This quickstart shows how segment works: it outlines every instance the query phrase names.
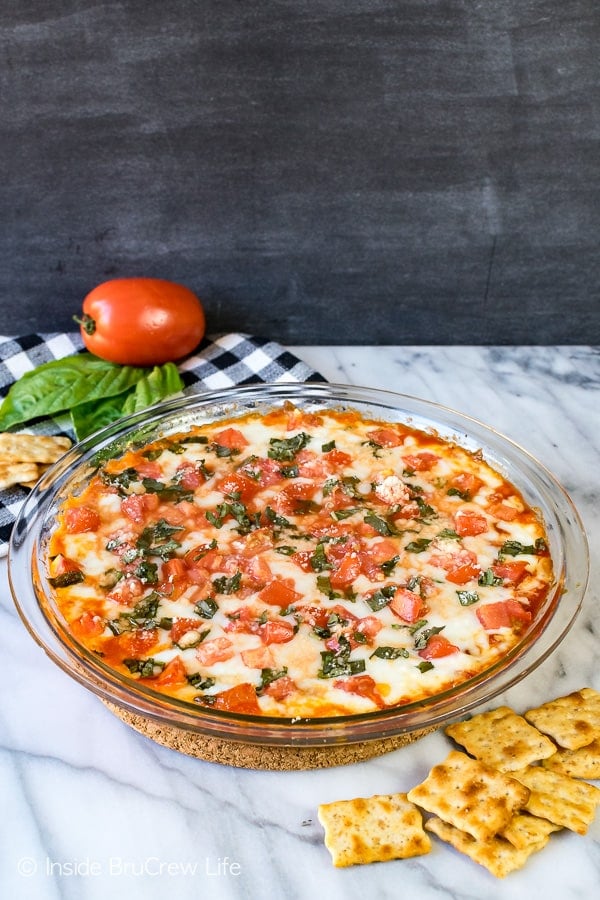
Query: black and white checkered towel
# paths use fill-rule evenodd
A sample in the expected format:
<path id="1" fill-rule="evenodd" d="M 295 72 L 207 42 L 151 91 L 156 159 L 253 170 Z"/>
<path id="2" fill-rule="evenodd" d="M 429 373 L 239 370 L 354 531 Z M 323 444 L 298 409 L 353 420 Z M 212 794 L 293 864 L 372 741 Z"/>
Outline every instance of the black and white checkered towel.
<path id="1" fill-rule="evenodd" d="M 265 338 L 253 337 L 243 334 L 231 333 L 226 335 L 204 339 L 193 356 L 188 357 L 179 367 L 186 394 L 252 383 L 323 381 L 323 377 L 280 345 Z M 23 374 L 43 363 L 79 352 L 84 348 L 79 333 L 55 333 L 51 334 L 34 334 L 13 338 L 0 338 L 0 397 L 4 397 L 13 383 Z M 0 556 L 5 555 L 13 524 L 27 493 L 24 488 L 16 487 L 0 492 Z M 68 416 L 56 416 L 28 426 L 22 430 L 45 434 L 66 434 L 74 439 Z"/>

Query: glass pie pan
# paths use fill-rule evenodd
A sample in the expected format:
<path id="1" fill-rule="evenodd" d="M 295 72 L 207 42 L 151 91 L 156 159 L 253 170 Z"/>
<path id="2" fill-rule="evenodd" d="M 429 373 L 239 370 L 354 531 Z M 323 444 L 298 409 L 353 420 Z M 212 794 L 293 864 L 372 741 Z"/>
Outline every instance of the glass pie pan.
<path id="1" fill-rule="evenodd" d="M 9 580 L 15 604 L 27 630 L 57 666 L 105 702 L 111 710 L 137 728 L 165 744 L 164 735 L 174 733 L 185 738 L 177 748 L 201 757 L 205 754 L 189 749 L 196 740 L 202 748 L 216 740 L 216 746 L 262 747 L 265 753 L 278 748 L 298 749 L 355 748 L 354 759 L 376 754 L 375 745 L 394 747 L 394 738 L 405 743 L 487 702 L 528 675 L 552 653 L 570 629 L 580 609 L 587 584 L 589 559 L 586 537 L 576 508 L 555 477 L 527 452 L 486 424 L 429 401 L 375 389 L 317 383 L 295 384 L 283 383 L 230 388 L 180 397 L 121 420 L 74 446 L 44 474 L 25 502 L 14 527 L 9 552 Z M 459 685 L 420 701 L 368 713 L 324 718 L 297 719 L 241 714 L 196 705 L 162 694 L 118 673 L 78 642 L 67 628 L 48 585 L 45 557 L 59 507 L 69 495 L 79 493 L 95 471 L 94 460 L 98 453 L 117 456 L 130 447 L 186 430 L 190 426 L 267 410 L 290 402 L 302 410 L 351 409 L 370 419 L 405 424 L 435 434 L 473 452 L 480 451 L 487 463 L 519 489 L 528 503 L 536 509 L 545 526 L 554 572 L 553 584 L 537 615 L 524 631 L 519 642 L 503 658 Z"/>

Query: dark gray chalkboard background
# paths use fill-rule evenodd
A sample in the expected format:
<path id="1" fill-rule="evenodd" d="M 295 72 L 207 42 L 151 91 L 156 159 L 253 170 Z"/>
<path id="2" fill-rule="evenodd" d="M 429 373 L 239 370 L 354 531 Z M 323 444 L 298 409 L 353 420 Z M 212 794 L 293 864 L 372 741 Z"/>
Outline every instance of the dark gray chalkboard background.
<path id="1" fill-rule="evenodd" d="M 85 292 L 106 278 L 142 274 L 182 281 L 204 297 L 211 331 L 241 330 L 290 343 L 539 343 L 600 343 L 600 4 L 595 0 L 136 0 L 118 2 L 7 0 L 0 7 L 1 178 L 0 183 L 0 334 L 69 329 Z"/>

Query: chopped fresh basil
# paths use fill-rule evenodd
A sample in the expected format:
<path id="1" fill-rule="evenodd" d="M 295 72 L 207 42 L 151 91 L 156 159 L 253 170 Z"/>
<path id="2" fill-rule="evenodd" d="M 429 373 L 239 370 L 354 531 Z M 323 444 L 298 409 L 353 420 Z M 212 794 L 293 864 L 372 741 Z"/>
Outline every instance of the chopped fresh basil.
<path id="1" fill-rule="evenodd" d="M 190 435 L 180 439 L 180 444 L 191 444 L 195 443 L 204 444 L 208 444 L 208 437 L 204 435 Z"/>
<path id="2" fill-rule="evenodd" d="M 455 487 L 451 487 L 446 492 L 448 496 L 457 496 L 462 500 L 467 502 L 471 500 L 471 495 L 469 491 L 462 491 Z"/>
<path id="3" fill-rule="evenodd" d="M 445 540 L 460 540 L 460 537 L 456 531 L 449 528 L 445 528 L 437 533 L 437 538 Z"/>
<path id="4" fill-rule="evenodd" d="M 421 553 L 427 550 L 427 549 L 431 543 L 431 539 L 423 538 L 418 539 L 410 542 L 404 547 L 407 552 L 417 553 Z"/>
<path id="5" fill-rule="evenodd" d="M 386 607 L 391 601 L 398 588 L 396 585 L 388 585 L 375 591 L 370 597 L 366 597 L 365 601 L 372 611 L 377 612 Z"/>
<path id="6" fill-rule="evenodd" d="M 416 666 L 422 673 L 424 673 L 434 668 L 434 666 L 432 662 L 428 660 L 424 660 Z"/>
<path id="7" fill-rule="evenodd" d="M 414 645 L 416 650 L 424 649 L 427 645 L 431 637 L 438 634 L 443 631 L 445 626 L 432 626 L 424 629 L 416 636 Z"/>
<path id="8" fill-rule="evenodd" d="M 361 507 L 347 507 L 336 510 L 332 512 L 332 517 L 339 521 L 344 520 L 361 511 Z"/>
<path id="9" fill-rule="evenodd" d="M 367 514 L 364 518 L 365 523 L 369 525 L 380 534 L 383 536 L 391 536 L 398 533 L 394 526 L 387 520 L 371 512 Z"/>
<path id="10" fill-rule="evenodd" d="M 213 587 L 217 593 L 229 595 L 237 592 L 240 589 L 242 573 L 239 571 L 229 578 L 222 576 L 213 581 Z"/>
<path id="11" fill-rule="evenodd" d="M 365 659 L 359 659 L 351 660 L 350 657 L 351 648 L 350 643 L 344 635 L 339 636 L 339 651 L 333 651 L 330 650 L 321 652 L 321 668 L 318 673 L 318 677 L 324 679 L 356 674 L 363 672 L 366 668 Z"/>
<path id="12" fill-rule="evenodd" d="M 136 548 L 146 556 L 157 556 L 164 561 L 174 556 L 175 552 L 181 545 L 178 541 L 174 540 L 171 536 L 182 530 L 184 526 L 174 525 L 170 525 L 165 519 L 161 519 L 153 525 L 147 526 L 141 533 L 136 542 Z"/>
<path id="13" fill-rule="evenodd" d="M 274 548 L 276 552 L 282 555 L 287 556 L 292 556 L 297 552 L 297 548 L 293 546 L 289 545 L 281 545 Z"/>
<path id="14" fill-rule="evenodd" d="M 219 458 L 229 458 L 238 455 L 241 451 L 234 447 L 229 447 L 213 442 L 206 447 L 209 451 L 214 453 Z"/>
<path id="15" fill-rule="evenodd" d="M 497 586 L 503 584 L 503 579 L 495 574 L 491 568 L 488 568 L 485 572 L 481 572 L 478 578 L 478 584 L 482 586 Z"/>
<path id="16" fill-rule="evenodd" d="M 329 496 L 335 489 L 339 483 L 338 479 L 334 478 L 328 478 L 325 482 L 323 486 L 322 491 L 324 497 Z"/>
<path id="17" fill-rule="evenodd" d="M 319 542 L 316 546 L 315 550 L 309 561 L 312 568 L 315 572 L 320 572 L 332 569 L 332 565 L 329 562 L 325 553 L 325 547 L 323 542 Z"/>
<path id="18" fill-rule="evenodd" d="M 134 674 L 138 674 L 143 678 L 150 678 L 160 673 L 165 668 L 165 662 L 157 661 L 152 658 L 142 659 L 137 659 L 129 658 L 123 660 L 124 665 L 129 669 L 130 673 Z"/>
<path id="19" fill-rule="evenodd" d="M 463 590 L 458 590 L 456 591 L 460 605 L 464 606 L 468 606 L 477 603 L 480 599 L 479 595 L 477 591 Z"/>
<path id="20" fill-rule="evenodd" d="M 157 495 L 160 500 L 167 502 L 172 501 L 177 503 L 186 500 L 193 500 L 193 491 L 185 488 L 175 478 L 167 483 L 150 478 L 142 478 L 141 482 L 147 493 L 153 493 Z"/>
<path id="21" fill-rule="evenodd" d="M 371 654 L 371 658 L 376 657 L 381 659 L 392 660 L 402 657 L 403 658 L 408 658 L 409 654 L 408 649 L 388 646 L 380 646 Z"/>
<path id="22" fill-rule="evenodd" d="M 134 572 L 135 576 L 143 582 L 147 584 L 156 584 L 158 581 L 157 564 L 143 560 L 136 568 Z"/>
<path id="23" fill-rule="evenodd" d="M 289 466 L 285 466 L 281 467 L 279 471 L 282 477 L 287 478 L 297 478 L 299 475 L 299 469 L 297 465 L 293 465 Z"/>
<path id="24" fill-rule="evenodd" d="M 271 524 L 277 527 L 284 528 L 295 528 L 295 526 L 286 518 L 277 514 L 271 507 L 267 505 L 264 511 L 264 515 Z"/>
<path id="25" fill-rule="evenodd" d="M 380 564 L 380 568 L 386 576 L 390 576 L 398 562 L 400 561 L 401 557 L 400 555 L 396 555 L 388 560 L 387 560 Z"/>
<path id="26" fill-rule="evenodd" d="M 430 505 L 425 502 L 421 496 L 417 496 L 415 499 L 419 510 L 419 515 L 422 520 L 427 520 L 431 518 L 436 518 L 437 514 L 434 508 Z"/>
<path id="27" fill-rule="evenodd" d="M 310 442 L 311 438 L 306 432 L 301 432 L 292 437 L 285 439 L 271 438 L 269 442 L 268 457 L 278 461 L 292 461 L 298 453 Z"/>
<path id="28" fill-rule="evenodd" d="M 187 679 L 188 683 L 198 690 L 206 690 L 213 686 L 216 682 L 213 677 L 206 677 L 199 673 L 187 674 Z"/>
<path id="29" fill-rule="evenodd" d="M 48 578 L 48 581 L 53 588 L 64 588 L 84 581 L 85 576 L 80 570 L 70 570 L 57 576 Z"/>
<path id="30" fill-rule="evenodd" d="M 499 556 L 535 555 L 539 553 L 543 553 L 547 551 L 547 546 L 544 539 L 538 538 L 533 545 L 524 545 L 520 542 L 515 540 L 508 540 L 504 542 L 499 551 Z"/>
<path id="31" fill-rule="evenodd" d="M 364 499 L 358 490 L 358 486 L 360 483 L 360 479 L 356 476 L 348 475 L 342 477 L 340 484 L 342 492 L 353 499 Z"/>
<path id="32" fill-rule="evenodd" d="M 209 510 L 205 512 L 205 517 L 208 522 L 216 528 L 219 529 L 223 526 L 225 519 L 229 511 L 228 504 L 222 503 L 217 507 L 215 512 Z"/>
<path id="33" fill-rule="evenodd" d="M 327 453 L 331 451 L 336 448 L 336 444 L 335 440 L 332 440 L 322 445 L 321 449 L 323 453 Z"/>
<path id="34" fill-rule="evenodd" d="M 207 619 L 212 619 L 218 610 L 218 606 L 215 600 L 209 597 L 201 600 L 196 603 L 194 607 L 194 612 L 202 618 Z"/>
<path id="35" fill-rule="evenodd" d="M 379 451 L 383 450 L 383 445 L 371 439 L 367 441 L 362 442 L 363 446 L 367 446 L 371 448 L 373 452 L 373 456 L 376 458 L 380 458 L 381 455 Z"/>
<path id="36" fill-rule="evenodd" d="M 288 670 L 286 666 L 285 666 L 280 669 L 264 668 L 261 671 L 261 676 L 259 685 L 257 687 L 257 693 L 261 693 L 269 685 L 275 681 L 287 675 Z"/>
<path id="37" fill-rule="evenodd" d="M 132 484 L 140 481 L 140 476 L 136 469 L 131 466 L 118 473 L 110 473 L 105 470 L 100 470 L 100 479 L 106 484 L 116 488 L 121 495 L 126 494 L 128 489 Z"/>

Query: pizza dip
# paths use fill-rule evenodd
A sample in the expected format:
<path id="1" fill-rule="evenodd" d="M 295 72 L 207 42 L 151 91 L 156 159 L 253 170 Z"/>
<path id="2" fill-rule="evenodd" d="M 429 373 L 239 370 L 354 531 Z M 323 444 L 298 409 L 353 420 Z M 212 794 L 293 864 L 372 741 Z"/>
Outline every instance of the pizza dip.
<path id="1" fill-rule="evenodd" d="M 269 412 L 190 427 L 188 431 L 160 438 L 100 464 L 81 492 L 62 504 L 48 550 L 48 581 L 72 636 L 111 668 L 148 689 L 200 706 L 246 714 L 296 718 L 353 715 L 402 706 L 449 690 L 498 663 L 522 638 L 551 588 L 552 571 L 543 524 L 521 494 L 476 453 L 406 425 L 368 420 L 356 411 L 321 410 L 308 413 L 287 404 Z"/>

